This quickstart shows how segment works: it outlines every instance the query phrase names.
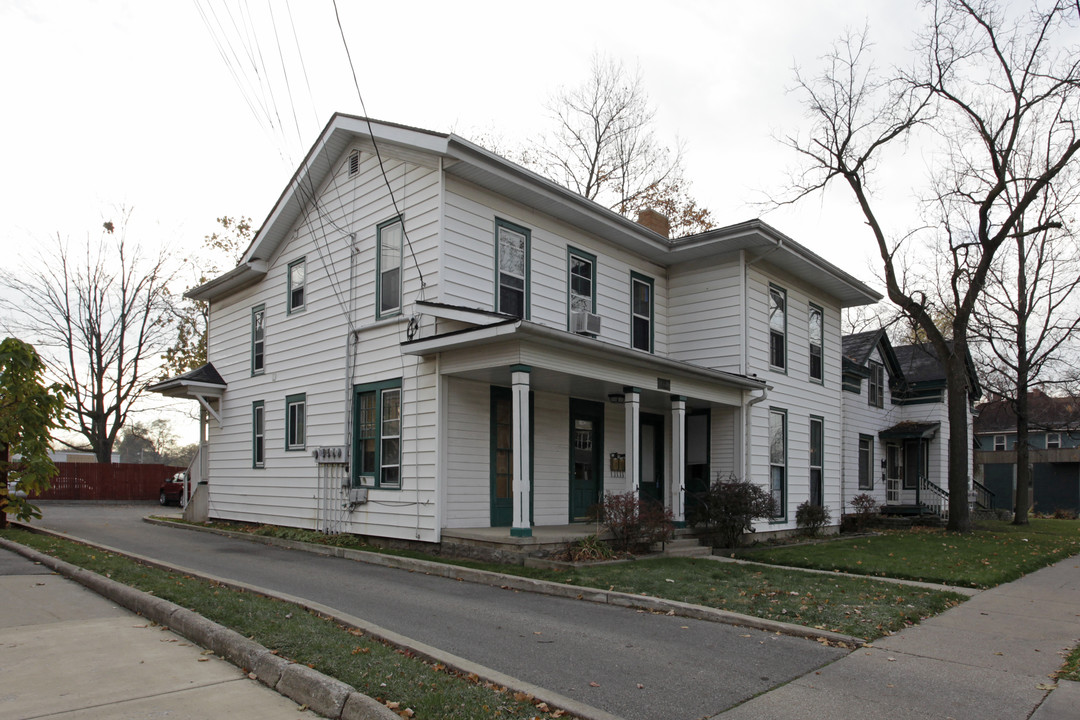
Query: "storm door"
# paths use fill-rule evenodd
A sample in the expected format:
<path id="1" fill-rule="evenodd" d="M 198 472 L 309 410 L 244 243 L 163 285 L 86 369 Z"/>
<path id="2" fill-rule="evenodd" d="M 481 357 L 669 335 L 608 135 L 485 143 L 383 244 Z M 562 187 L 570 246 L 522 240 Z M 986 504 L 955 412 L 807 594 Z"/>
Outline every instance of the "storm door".
<path id="1" fill-rule="evenodd" d="M 640 476 L 640 498 L 654 500 L 663 506 L 664 502 L 663 492 L 664 488 L 664 416 L 647 413 L 640 413 L 640 456 L 639 460 Z"/>
<path id="2" fill-rule="evenodd" d="M 589 519 L 590 509 L 599 503 L 603 487 L 603 419 L 604 405 L 600 403 L 571 398 L 570 403 L 570 416 L 569 420 L 570 434 L 570 479 L 569 518 L 572 523 Z"/>

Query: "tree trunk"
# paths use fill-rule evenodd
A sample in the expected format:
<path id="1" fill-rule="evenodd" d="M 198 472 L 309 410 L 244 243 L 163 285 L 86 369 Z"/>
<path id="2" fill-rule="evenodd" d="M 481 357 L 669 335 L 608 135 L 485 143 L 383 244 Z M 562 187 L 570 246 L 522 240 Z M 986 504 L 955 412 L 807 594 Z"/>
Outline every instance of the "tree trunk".
<path id="1" fill-rule="evenodd" d="M 1028 393 L 1031 370 L 1026 337 L 1029 316 L 1026 263 L 1025 239 L 1022 233 L 1017 240 L 1018 263 L 1017 286 L 1017 311 L 1016 344 L 1017 372 L 1015 407 L 1017 437 L 1015 449 L 1016 455 L 1016 484 L 1013 525 L 1028 525 L 1028 509 L 1031 503 L 1030 493 L 1032 469 L 1030 462 L 1029 431 L 1029 402 Z"/>
<path id="2" fill-rule="evenodd" d="M 970 484 L 968 459 L 971 449 L 968 427 L 968 406 L 969 398 L 966 359 L 966 344 L 954 343 L 952 355 L 946 360 L 949 431 L 949 461 L 948 466 L 949 516 L 947 530 L 958 532 L 969 532 L 971 528 L 970 514 L 968 497 Z"/>

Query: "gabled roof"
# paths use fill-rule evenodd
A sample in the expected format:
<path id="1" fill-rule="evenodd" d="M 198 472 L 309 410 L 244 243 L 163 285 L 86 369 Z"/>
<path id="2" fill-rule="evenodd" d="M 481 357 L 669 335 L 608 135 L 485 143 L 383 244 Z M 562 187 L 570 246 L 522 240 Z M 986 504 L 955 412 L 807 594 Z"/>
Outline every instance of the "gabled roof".
<path id="1" fill-rule="evenodd" d="M 1074 397 L 1058 397 L 1047 395 L 1039 390 L 1032 390 L 1028 396 L 1029 427 L 1036 431 L 1075 431 L 1080 428 L 1080 400 Z M 977 413 L 974 423 L 974 432 L 984 434 L 991 433 L 1014 432 L 1017 426 L 1014 404 L 1008 399 L 999 399 L 979 405 L 976 409 Z"/>
<path id="2" fill-rule="evenodd" d="M 192 390 L 211 395 L 219 395 L 227 386 L 226 382 L 210 362 L 200 367 L 178 376 L 147 386 L 149 391 L 173 397 L 182 397 L 195 396 Z"/>
<path id="3" fill-rule="evenodd" d="M 896 356 L 884 328 L 848 335 L 842 338 L 842 372 L 856 377 L 867 377 L 869 373 L 868 363 L 871 355 L 875 349 L 879 349 L 882 360 L 889 378 L 895 383 L 903 381 L 903 374 Z"/>
<path id="4" fill-rule="evenodd" d="M 932 343 L 924 343 L 894 347 L 894 351 L 908 387 L 925 386 L 946 386 L 947 376 L 945 367 Z M 982 391 L 971 355 L 967 353 L 965 359 L 970 385 L 969 398 L 973 401 L 981 397 Z"/>
<path id="5" fill-rule="evenodd" d="M 271 210 L 236 269 L 188 292 L 186 296 L 204 301 L 224 296 L 259 281 L 267 271 L 266 263 L 286 240 L 313 196 L 335 170 L 335 165 L 350 147 L 359 147 L 398 157 L 443 171 L 556 218 L 613 243 L 662 266 L 695 261 L 722 253 L 746 252 L 751 258 L 768 258 L 768 262 L 794 275 L 809 278 L 844 307 L 873 303 L 882 295 L 758 219 L 682 238 L 671 240 L 531 171 L 458 136 L 340 113 L 332 117 Z"/>

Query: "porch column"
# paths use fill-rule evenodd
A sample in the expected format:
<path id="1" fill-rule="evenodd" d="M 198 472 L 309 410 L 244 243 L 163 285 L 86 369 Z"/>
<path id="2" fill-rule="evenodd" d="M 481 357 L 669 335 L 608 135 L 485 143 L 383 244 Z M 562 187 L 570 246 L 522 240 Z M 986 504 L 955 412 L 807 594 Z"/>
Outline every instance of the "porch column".
<path id="1" fill-rule="evenodd" d="M 636 495 L 640 488 L 639 466 L 640 448 L 640 389 L 635 387 L 624 387 L 625 417 L 625 434 L 626 450 L 625 457 L 626 463 L 625 472 L 630 481 L 630 488 Z"/>
<path id="2" fill-rule="evenodd" d="M 529 460 L 531 431 L 529 414 L 530 366 L 515 365 L 511 368 L 512 384 L 513 463 L 513 478 L 512 489 L 513 499 L 511 537 L 531 537 L 530 506 L 529 502 L 531 481 Z"/>
<path id="3" fill-rule="evenodd" d="M 677 527 L 685 527 L 685 452 L 686 398 L 682 396 L 671 396 L 671 412 L 672 416 L 671 431 L 671 487 L 669 496 L 674 521 Z"/>

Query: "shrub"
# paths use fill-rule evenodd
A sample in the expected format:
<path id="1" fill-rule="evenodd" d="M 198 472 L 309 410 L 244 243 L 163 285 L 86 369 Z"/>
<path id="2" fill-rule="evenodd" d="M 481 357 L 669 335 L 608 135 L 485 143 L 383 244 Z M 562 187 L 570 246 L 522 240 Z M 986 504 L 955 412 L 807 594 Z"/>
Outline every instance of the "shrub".
<path id="1" fill-rule="evenodd" d="M 809 501 L 805 501 L 798 506 L 796 513 L 796 524 L 802 534 L 812 537 L 817 536 L 823 527 L 829 523 L 830 519 L 830 512 L 828 507 L 824 506 L 811 504 Z"/>
<path id="2" fill-rule="evenodd" d="M 703 529 L 714 536 L 719 547 L 737 547 L 744 534 L 754 532 L 753 520 L 773 516 L 776 508 L 772 495 L 763 487 L 731 475 L 722 480 L 719 474 L 706 491 L 697 495 L 698 504 L 688 521 L 691 525 Z"/>
<path id="3" fill-rule="evenodd" d="M 871 518 L 875 513 L 877 509 L 877 502 L 874 497 L 866 493 L 862 493 L 853 497 L 850 502 L 851 507 L 855 510 L 855 523 L 856 529 L 860 531 L 865 530 Z"/>
<path id="4" fill-rule="evenodd" d="M 600 518 L 603 525 L 612 533 L 616 549 L 625 552 L 643 551 L 653 544 L 669 539 L 673 533 L 674 525 L 671 511 L 654 501 L 640 499 L 635 491 L 630 491 L 620 494 L 606 493 L 600 508 Z"/>
<path id="5" fill-rule="evenodd" d="M 570 543 L 566 551 L 566 558 L 572 562 L 583 562 L 609 560 L 615 557 L 611 548 L 595 534 L 585 537 Z"/>

